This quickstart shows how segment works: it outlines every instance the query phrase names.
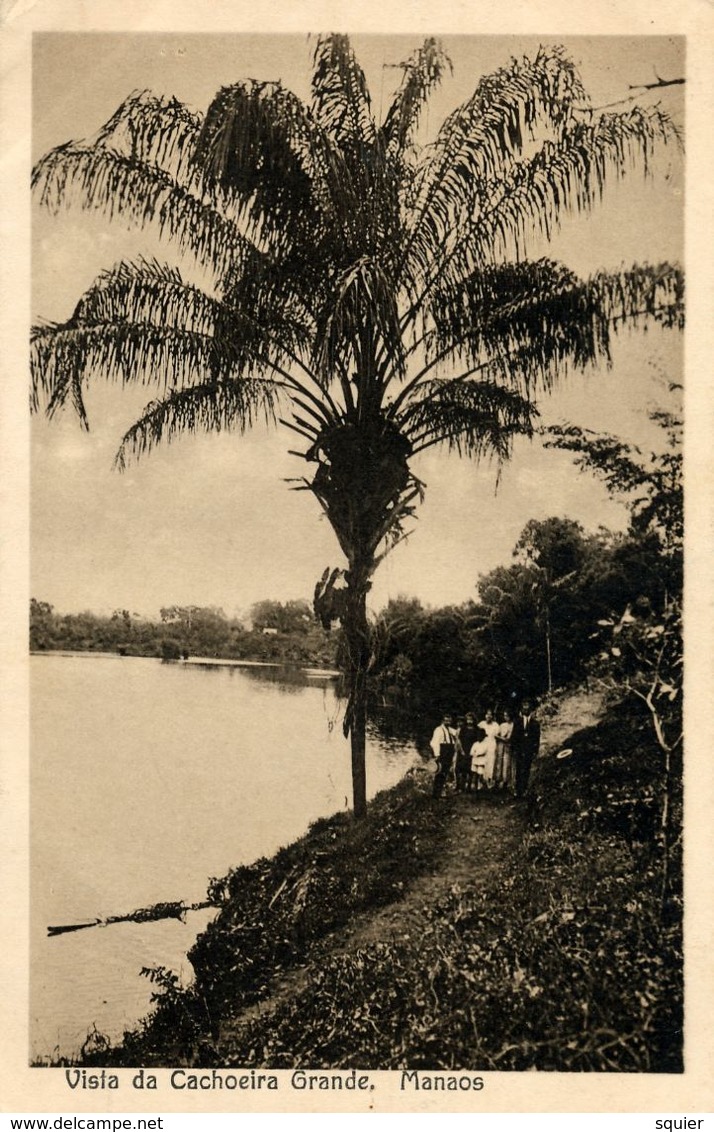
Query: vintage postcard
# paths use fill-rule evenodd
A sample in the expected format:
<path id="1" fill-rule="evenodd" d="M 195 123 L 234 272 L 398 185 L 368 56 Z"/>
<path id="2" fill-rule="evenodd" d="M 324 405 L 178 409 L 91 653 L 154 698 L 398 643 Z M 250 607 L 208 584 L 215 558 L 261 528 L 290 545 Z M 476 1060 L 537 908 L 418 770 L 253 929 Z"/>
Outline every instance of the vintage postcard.
<path id="1" fill-rule="evenodd" d="M 712 599 L 711 424 L 711 9 L 639 5 L 619 15 L 540 3 L 519 14 L 418 4 L 389 12 L 309 4 L 252 12 L 249 7 L 6 3 L 2 6 L 3 322 L 3 780 L 6 996 L 1 1100 L 3 1112 L 649 1112 L 685 1118 L 712 1110 L 709 637 Z"/>

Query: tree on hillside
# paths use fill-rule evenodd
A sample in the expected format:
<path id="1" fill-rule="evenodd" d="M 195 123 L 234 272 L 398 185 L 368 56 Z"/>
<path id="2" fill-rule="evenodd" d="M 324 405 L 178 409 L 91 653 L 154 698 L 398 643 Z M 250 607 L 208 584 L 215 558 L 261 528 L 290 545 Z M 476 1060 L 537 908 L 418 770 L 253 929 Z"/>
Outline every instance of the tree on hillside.
<path id="1" fill-rule="evenodd" d="M 574 452 L 577 466 L 602 478 L 610 494 L 623 502 L 630 512 L 630 541 L 652 559 L 653 551 L 660 578 L 657 601 L 642 593 L 642 576 L 624 595 L 617 615 L 599 620 L 600 651 L 596 670 L 601 683 L 612 693 L 635 696 L 647 709 L 656 741 L 662 755 L 659 840 L 662 852 L 662 902 L 667 902 L 671 880 L 671 852 L 681 830 L 684 656 L 682 614 L 684 508 L 682 436 L 683 422 L 681 412 L 655 409 L 648 416 L 664 432 L 664 445 L 646 455 L 636 446 L 611 435 L 581 429 L 571 425 L 554 426 L 546 431 L 546 445 Z M 671 382 L 670 392 L 679 394 L 681 387 Z"/>
<path id="2" fill-rule="evenodd" d="M 582 279 L 550 258 L 527 259 L 532 237 L 549 240 L 563 213 L 589 210 L 600 198 L 606 178 L 623 176 L 635 162 L 647 169 L 656 146 L 677 136 L 663 111 L 632 106 L 621 112 L 595 111 L 572 62 L 558 46 L 516 60 L 479 81 L 472 96 L 446 119 L 430 145 L 417 146 L 417 126 L 451 62 L 439 42 L 430 38 L 401 66 L 402 80 L 381 122 L 375 118 L 364 76 L 346 36 L 326 34 L 315 41 L 311 103 L 305 104 L 278 82 L 241 81 L 220 90 L 203 117 L 174 99 L 132 94 L 93 138 L 59 146 L 39 160 L 32 177 L 40 202 L 52 211 L 75 202 L 137 227 L 153 225 L 176 247 L 213 271 L 208 291 L 186 281 L 179 268 L 145 260 L 119 263 L 103 273 L 80 299 L 67 323 L 35 327 L 32 337 L 33 405 L 46 404 L 49 415 L 70 403 L 85 426 L 84 381 L 95 373 L 123 382 L 153 382 L 158 394 L 120 443 L 118 466 L 185 431 L 244 430 L 260 419 L 279 423 L 300 441 L 295 455 L 307 464 L 294 486 L 314 493 L 348 562 L 345 572 L 328 571 L 316 599 L 323 616 L 340 615 L 350 692 L 344 726 L 351 736 L 354 812 L 365 814 L 366 680 L 371 650 L 366 601 L 373 574 L 387 552 L 402 538 L 424 491 L 410 460 L 436 444 L 469 458 L 508 457 L 514 435 L 532 433 L 536 396 L 566 370 L 608 361 L 611 330 L 646 315 L 672 324 L 681 318 L 681 273 L 663 264 Z"/>
<path id="3" fill-rule="evenodd" d="M 683 460 L 682 445 L 683 420 L 680 411 L 657 408 L 648 413 L 649 418 L 664 434 L 663 443 L 656 452 L 643 453 L 639 447 L 610 434 L 598 433 L 569 424 L 553 426 L 543 430 L 545 446 L 559 448 L 574 453 L 576 466 L 585 471 L 590 471 L 604 482 L 609 493 L 623 502 L 630 514 L 630 535 L 644 545 L 650 540 L 658 549 L 659 567 L 665 583 L 663 603 L 681 593 L 684 528 Z M 680 386 L 671 382 L 670 393 L 680 393 Z"/>
<path id="4" fill-rule="evenodd" d="M 532 697 L 582 678 L 598 648 L 596 621 L 613 616 L 630 601 L 656 605 L 662 588 L 662 551 L 649 534 L 614 533 L 603 528 L 588 533 L 574 520 L 553 517 L 543 520 L 531 520 L 522 531 L 513 552 L 514 562 L 509 566 L 499 566 L 479 578 L 477 585 L 479 599 L 469 617 L 486 658 L 481 664 L 504 690 L 509 688 L 520 695 Z"/>
<path id="5" fill-rule="evenodd" d="M 568 519 L 552 518 L 543 521 L 531 520 L 521 534 L 514 550 L 514 558 L 536 571 L 536 578 L 532 584 L 536 611 L 536 617 L 544 636 L 546 657 L 547 689 L 550 694 L 553 688 L 552 623 L 551 609 L 558 591 L 581 569 L 586 553 L 584 533 L 580 524 Z"/>

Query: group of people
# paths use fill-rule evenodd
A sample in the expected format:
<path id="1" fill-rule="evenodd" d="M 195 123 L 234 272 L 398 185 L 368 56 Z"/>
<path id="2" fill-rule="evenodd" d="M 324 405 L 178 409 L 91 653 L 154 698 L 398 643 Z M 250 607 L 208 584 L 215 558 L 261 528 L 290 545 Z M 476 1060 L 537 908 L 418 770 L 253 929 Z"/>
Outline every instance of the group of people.
<path id="1" fill-rule="evenodd" d="M 432 793 L 435 798 L 440 797 L 449 781 L 453 779 L 456 792 L 467 792 L 475 790 L 504 790 L 523 798 L 527 788 L 532 762 L 537 756 L 540 745 L 540 724 L 529 701 L 525 701 L 519 711 L 514 713 L 507 709 L 502 712 L 500 721 L 496 719 L 493 710 L 487 710 L 482 720 L 476 724 L 476 715 L 470 711 L 463 717 L 456 718 L 448 712 L 443 715 L 441 723 L 435 728 L 431 741 L 431 747 L 437 766 Z"/>

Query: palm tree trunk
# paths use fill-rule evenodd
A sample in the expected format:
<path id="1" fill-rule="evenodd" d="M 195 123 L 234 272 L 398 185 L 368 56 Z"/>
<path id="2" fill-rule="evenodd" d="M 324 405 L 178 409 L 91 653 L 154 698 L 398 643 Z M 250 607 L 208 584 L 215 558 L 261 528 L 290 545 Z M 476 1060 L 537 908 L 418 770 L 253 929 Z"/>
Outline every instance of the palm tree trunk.
<path id="1" fill-rule="evenodd" d="M 347 678 L 349 691 L 348 720 L 350 734 L 354 817 L 359 820 L 366 815 L 366 736 L 367 674 L 370 657 L 370 638 L 366 607 L 366 598 L 370 585 L 371 563 L 364 561 L 352 565 L 346 576 L 348 587 L 345 614 L 343 625 L 347 650 Z"/>
<path id="2" fill-rule="evenodd" d="M 366 673 L 357 675 L 354 692 L 352 724 L 350 735 L 353 796 L 353 810 L 355 818 L 359 820 L 366 815 L 367 802 L 366 795 Z"/>

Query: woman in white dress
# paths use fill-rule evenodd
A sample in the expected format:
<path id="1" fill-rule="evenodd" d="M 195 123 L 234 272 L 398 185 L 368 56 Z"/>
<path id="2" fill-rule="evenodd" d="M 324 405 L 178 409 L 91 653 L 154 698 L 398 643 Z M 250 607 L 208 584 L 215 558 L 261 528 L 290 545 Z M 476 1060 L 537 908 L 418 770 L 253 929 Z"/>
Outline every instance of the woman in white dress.
<path id="1" fill-rule="evenodd" d="M 502 720 L 496 738 L 497 748 L 495 778 L 497 785 L 512 791 L 514 787 L 511 748 L 511 738 L 513 730 L 513 721 L 511 712 L 506 708 L 502 714 Z"/>
<path id="2" fill-rule="evenodd" d="M 493 788 L 495 781 L 495 769 L 497 749 L 497 737 L 500 725 L 494 718 L 493 712 L 489 709 L 485 714 L 484 718 L 477 726 L 483 730 L 485 738 L 484 758 L 482 776 L 487 788 Z"/>

